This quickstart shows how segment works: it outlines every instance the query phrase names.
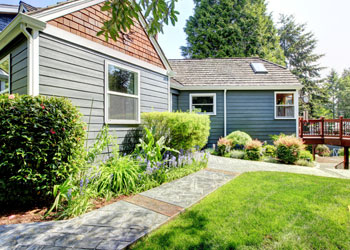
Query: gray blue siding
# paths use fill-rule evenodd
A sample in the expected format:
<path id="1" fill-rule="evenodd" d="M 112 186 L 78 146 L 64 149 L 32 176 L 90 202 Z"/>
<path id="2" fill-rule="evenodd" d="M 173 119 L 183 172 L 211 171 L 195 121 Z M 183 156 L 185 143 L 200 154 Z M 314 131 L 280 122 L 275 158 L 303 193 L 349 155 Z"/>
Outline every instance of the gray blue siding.
<path id="1" fill-rule="evenodd" d="M 179 106 L 178 107 L 178 102 L 179 96 L 175 94 L 172 94 L 172 111 L 174 111 L 178 110 Z"/>
<path id="2" fill-rule="evenodd" d="M 26 94 L 27 94 L 27 41 L 25 40 L 11 52 L 11 93 Z"/>
<path id="3" fill-rule="evenodd" d="M 289 134 L 296 134 L 296 119 L 282 120 L 274 119 L 274 91 L 227 91 L 227 134 L 237 130 L 244 131 L 253 137 L 262 141 L 270 141 L 269 135 L 282 133 Z M 211 129 L 208 144 L 210 145 L 216 143 L 219 138 L 224 136 L 224 91 L 181 91 L 179 96 L 178 109 L 176 110 L 189 111 L 189 93 L 216 93 L 216 106 L 217 112 L 215 116 L 210 116 L 211 122 Z"/>
<path id="4" fill-rule="evenodd" d="M 104 124 L 104 76 L 105 60 L 113 61 L 140 70 L 141 74 L 141 91 L 140 95 L 141 99 L 141 112 L 160 111 L 168 111 L 168 80 L 167 76 L 147 70 L 102 54 L 57 39 L 41 33 L 40 40 L 40 94 L 51 96 L 59 96 L 68 97 L 80 110 L 84 116 L 84 121 L 90 124 L 90 132 L 89 137 L 90 141 L 94 139 Z M 110 125 L 110 129 L 114 135 L 118 137 L 119 143 L 123 142 L 129 132 L 138 126 L 132 125 Z M 90 110 L 92 115 L 90 116 Z"/>

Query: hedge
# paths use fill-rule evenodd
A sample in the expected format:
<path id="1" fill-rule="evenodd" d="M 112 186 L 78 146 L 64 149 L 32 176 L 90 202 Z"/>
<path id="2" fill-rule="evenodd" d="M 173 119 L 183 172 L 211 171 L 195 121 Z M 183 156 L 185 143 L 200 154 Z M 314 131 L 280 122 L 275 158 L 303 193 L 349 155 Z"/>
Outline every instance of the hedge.
<path id="1" fill-rule="evenodd" d="M 156 140 L 163 136 L 165 137 L 166 145 L 174 149 L 181 150 L 181 149 L 186 150 L 196 147 L 203 148 L 207 144 L 210 131 L 210 119 L 208 115 L 202 115 L 194 113 L 182 112 L 152 112 L 148 113 L 143 113 L 141 117 L 142 117 L 142 124 L 149 129 L 154 131 Z"/>
<path id="2" fill-rule="evenodd" d="M 85 125 L 81 120 L 81 115 L 69 100 L 63 98 L 47 97 L 41 96 L 33 97 L 26 95 L 10 95 L 6 94 L 0 96 L 0 204 L 7 206 L 20 206 L 45 204 L 50 201 L 53 187 L 56 184 L 62 183 L 67 177 L 78 169 L 83 164 L 85 151 L 84 147 L 85 131 Z"/>

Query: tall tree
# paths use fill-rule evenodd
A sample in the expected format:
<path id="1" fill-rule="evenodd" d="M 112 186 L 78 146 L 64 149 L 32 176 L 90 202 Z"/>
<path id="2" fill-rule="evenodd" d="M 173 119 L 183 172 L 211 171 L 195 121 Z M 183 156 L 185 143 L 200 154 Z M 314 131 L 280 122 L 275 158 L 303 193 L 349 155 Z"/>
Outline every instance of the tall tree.
<path id="1" fill-rule="evenodd" d="M 279 38 L 271 16 L 267 11 L 265 0 L 194 0 L 195 6 L 194 15 L 190 17 L 186 24 L 185 31 L 187 35 L 187 45 L 181 47 L 182 55 L 188 58 L 211 58 L 242 57 L 257 56 L 280 64 L 284 64 L 284 58 L 283 51 L 279 44 Z"/>
<path id="2" fill-rule="evenodd" d="M 306 24 L 300 24 L 296 23 L 294 16 L 280 15 L 278 34 L 280 37 L 280 44 L 284 52 L 287 67 L 301 82 L 303 86 L 302 93 L 310 98 L 310 102 L 307 104 L 302 104 L 301 112 L 304 110 L 308 110 L 312 116 L 317 116 L 317 113 L 324 102 L 326 102 L 326 97 L 320 80 L 322 67 L 319 66 L 318 60 L 324 56 L 323 54 L 317 54 L 315 50 L 317 43 L 313 33 L 308 31 L 307 30 Z"/>
<path id="3" fill-rule="evenodd" d="M 340 78 L 337 72 L 336 72 L 333 68 L 328 76 L 325 84 L 326 92 L 328 103 L 328 105 L 326 104 L 331 111 L 332 113 L 332 118 L 334 119 L 339 116 L 339 110 L 340 90 Z"/>
<path id="4" fill-rule="evenodd" d="M 350 117 L 350 101 L 349 103 L 350 97 L 350 67 L 349 69 L 345 69 L 339 81 L 339 91 L 338 98 L 339 98 L 338 102 L 338 106 L 339 114 L 349 119 Z"/>

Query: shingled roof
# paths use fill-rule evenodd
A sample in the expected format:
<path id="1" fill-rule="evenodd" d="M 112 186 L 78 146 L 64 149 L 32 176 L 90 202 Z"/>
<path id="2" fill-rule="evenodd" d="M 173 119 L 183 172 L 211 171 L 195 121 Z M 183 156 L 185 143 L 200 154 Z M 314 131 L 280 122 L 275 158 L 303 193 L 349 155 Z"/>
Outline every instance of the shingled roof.
<path id="1" fill-rule="evenodd" d="M 295 76 L 288 70 L 284 67 L 262 59 L 253 57 L 255 58 L 236 58 L 214 59 L 173 59 L 169 60 L 171 66 L 176 73 L 175 77 L 172 80 L 172 85 L 195 86 L 246 86 L 294 86 L 298 89 L 301 85 Z M 251 67 L 251 63 L 262 63 L 269 73 L 255 73 Z"/>

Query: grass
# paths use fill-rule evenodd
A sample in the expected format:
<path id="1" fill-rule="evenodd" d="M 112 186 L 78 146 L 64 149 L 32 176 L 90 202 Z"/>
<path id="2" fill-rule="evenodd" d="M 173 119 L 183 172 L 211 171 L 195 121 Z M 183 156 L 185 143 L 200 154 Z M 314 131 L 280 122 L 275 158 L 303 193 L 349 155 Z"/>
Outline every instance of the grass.
<path id="1" fill-rule="evenodd" d="M 348 206 L 350 205 L 350 181 L 346 180 L 282 173 L 274 173 L 259 172 L 244 174 L 238 177 L 203 200 L 199 203 L 133 246 L 133 249 L 350 249 L 350 214 Z"/>

